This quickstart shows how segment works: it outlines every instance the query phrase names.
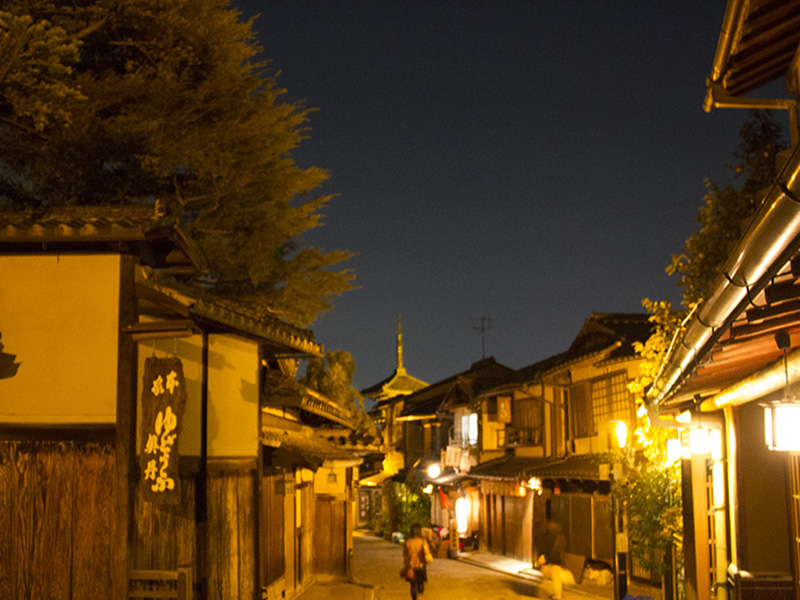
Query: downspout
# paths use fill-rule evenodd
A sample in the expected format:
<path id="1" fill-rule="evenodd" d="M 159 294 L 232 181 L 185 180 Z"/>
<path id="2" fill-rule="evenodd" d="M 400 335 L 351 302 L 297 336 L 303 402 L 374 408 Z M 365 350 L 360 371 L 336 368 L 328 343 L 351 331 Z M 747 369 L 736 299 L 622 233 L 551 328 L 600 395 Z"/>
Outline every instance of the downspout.
<path id="1" fill-rule="evenodd" d="M 715 332 L 727 329 L 757 294 L 761 292 L 782 267 L 800 248 L 800 147 L 796 146 L 785 166 L 770 189 L 748 228 L 731 253 L 707 298 L 699 306 L 688 323 L 682 340 L 666 357 L 659 371 L 660 375 L 648 394 L 650 403 L 655 407 L 662 403 L 679 382 L 680 378 L 687 374 L 699 358 L 705 356 L 715 341 Z"/>
<path id="2" fill-rule="evenodd" d="M 705 112 L 710 112 L 716 108 L 778 109 L 787 110 L 789 118 L 791 145 L 796 145 L 798 141 L 798 104 L 796 99 L 760 99 L 736 96 L 730 95 L 724 87 L 724 75 L 726 71 L 732 48 L 736 40 L 734 36 L 736 32 L 741 30 L 741 25 L 746 15 L 744 8 L 745 4 L 744 0 L 730 0 L 726 9 L 714 59 L 712 66 L 712 71 L 707 80 L 707 89 L 703 104 Z"/>

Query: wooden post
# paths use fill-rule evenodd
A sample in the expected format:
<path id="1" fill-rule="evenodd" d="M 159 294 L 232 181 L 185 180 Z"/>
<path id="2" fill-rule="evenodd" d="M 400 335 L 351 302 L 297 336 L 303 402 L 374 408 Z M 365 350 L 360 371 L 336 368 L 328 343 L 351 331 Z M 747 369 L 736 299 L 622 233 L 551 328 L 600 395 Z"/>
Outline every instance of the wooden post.
<path id="1" fill-rule="evenodd" d="M 261 438 L 263 427 L 262 395 L 264 394 L 263 374 L 264 346 L 259 343 L 258 350 L 258 367 L 259 375 L 257 379 L 259 388 L 257 392 L 258 404 L 257 411 L 257 426 L 258 444 L 256 461 L 254 491 L 256 504 L 254 517 L 255 523 L 255 572 L 256 580 L 255 584 L 257 597 L 261 597 L 263 583 L 267 580 L 262 557 L 266 550 L 264 546 L 267 540 L 265 522 L 265 494 L 263 482 L 264 474 L 264 453 Z"/>
<path id="2" fill-rule="evenodd" d="M 200 447 L 200 461 L 195 488 L 195 544 L 198 570 L 197 579 L 199 586 L 199 600 L 205 600 L 208 596 L 208 577 L 209 571 L 207 534 L 208 536 L 207 515 L 207 451 L 208 413 L 208 364 L 209 358 L 208 341 L 208 332 L 202 331 L 202 361 Z"/>
<path id="3" fill-rule="evenodd" d="M 137 345 L 130 336 L 121 333 L 125 327 L 136 323 L 138 316 L 135 283 L 135 271 L 138 260 L 134 255 L 122 254 L 120 258 L 119 325 L 117 375 L 115 460 L 116 468 L 116 535 L 112 550 L 114 554 L 112 578 L 112 588 L 115 598 L 125 598 L 127 587 L 127 573 L 132 568 L 133 557 L 127 550 L 133 536 L 132 510 L 136 486 L 131 482 L 136 471 L 136 416 L 137 368 L 138 364 Z"/>

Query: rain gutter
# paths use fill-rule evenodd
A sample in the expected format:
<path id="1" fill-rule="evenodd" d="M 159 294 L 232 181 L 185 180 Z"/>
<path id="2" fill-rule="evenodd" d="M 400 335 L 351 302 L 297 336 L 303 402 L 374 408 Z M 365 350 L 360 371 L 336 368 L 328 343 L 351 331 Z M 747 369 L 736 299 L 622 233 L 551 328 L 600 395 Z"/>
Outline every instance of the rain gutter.
<path id="1" fill-rule="evenodd" d="M 786 355 L 785 360 L 780 360 L 766 367 L 721 391 L 712 397 L 705 400 L 700 404 L 700 411 L 705 412 L 715 411 L 729 405 L 734 406 L 749 402 L 786 387 L 800 380 L 800 348 Z"/>
<path id="2" fill-rule="evenodd" d="M 744 14 L 743 8 L 744 4 L 744 0 L 730 0 L 727 5 L 717 45 L 710 78 L 711 82 L 716 83 L 721 80 L 722 75 L 725 71 L 734 39 L 734 35 L 738 28 Z"/>
<path id="3" fill-rule="evenodd" d="M 701 303 L 687 324 L 684 337 L 666 357 L 660 369 L 660 376 L 654 382 L 648 395 L 649 403 L 656 407 L 675 391 L 677 385 L 707 353 L 717 340 L 717 332 L 724 332 L 800 248 L 800 146 L 796 146 L 789 159 L 769 190 L 746 232 L 736 245 L 705 300 Z"/>
<path id="4" fill-rule="evenodd" d="M 800 136 L 798 134 L 798 103 L 796 99 L 789 98 L 771 99 L 761 99 L 730 95 L 725 87 L 724 77 L 736 38 L 736 32 L 741 30 L 742 23 L 747 15 L 747 11 L 745 5 L 750 3 L 743 0 L 730 0 L 727 5 L 718 41 L 711 72 L 706 83 L 707 89 L 703 105 L 704 110 L 709 113 L 716 108 L 780 109 L 788 111 L 790 136 L 792 146 L 796 145 Z"/>

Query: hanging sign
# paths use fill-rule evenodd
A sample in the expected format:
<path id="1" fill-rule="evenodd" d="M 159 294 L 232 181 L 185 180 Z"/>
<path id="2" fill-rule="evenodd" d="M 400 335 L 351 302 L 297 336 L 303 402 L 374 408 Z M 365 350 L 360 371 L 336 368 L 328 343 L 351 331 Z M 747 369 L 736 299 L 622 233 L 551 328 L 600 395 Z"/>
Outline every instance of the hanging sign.
<path id="1" fill-rule="evenodd" d="M 140 486 L 144 499 L 152 502 L 168 504 L 180 504 L 180 482 L 178 472 L 179 455 L 178 450 L 178 441 L 181 429 L 186 401 L 185 381 L 181 361 L 177 358 L 163 358 L 150 357 L 145 360 L 143 380 L 142 405 L 141 467 Z"/>

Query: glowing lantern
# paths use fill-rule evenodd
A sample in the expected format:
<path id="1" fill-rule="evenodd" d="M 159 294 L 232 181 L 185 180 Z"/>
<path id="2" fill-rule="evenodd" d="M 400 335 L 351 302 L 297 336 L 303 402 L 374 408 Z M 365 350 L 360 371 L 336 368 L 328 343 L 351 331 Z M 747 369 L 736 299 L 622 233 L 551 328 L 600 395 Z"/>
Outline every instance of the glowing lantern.
<path id="1" fill-rule="evenodd" d="M 457 499 L 455 508 L 456 512 L 457 529 L 459 534 L 467 532 L 470 510 L 470 502 L 466 497 L 461 497 Z"/>
<path id="2" fill-rule="evenodd" d="M 769 449 L 775 451 L 786 451 L 795 452 L 800 451 L 800 412 L 800 402 L 784 402 L 782 403 L 772 403 L 764 405 L 765 413 L 765 440 Z"/>

